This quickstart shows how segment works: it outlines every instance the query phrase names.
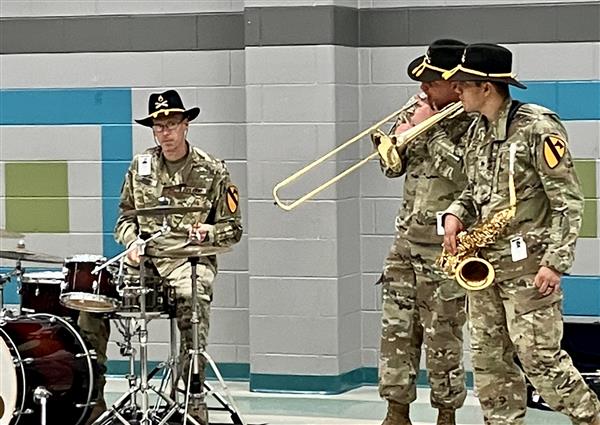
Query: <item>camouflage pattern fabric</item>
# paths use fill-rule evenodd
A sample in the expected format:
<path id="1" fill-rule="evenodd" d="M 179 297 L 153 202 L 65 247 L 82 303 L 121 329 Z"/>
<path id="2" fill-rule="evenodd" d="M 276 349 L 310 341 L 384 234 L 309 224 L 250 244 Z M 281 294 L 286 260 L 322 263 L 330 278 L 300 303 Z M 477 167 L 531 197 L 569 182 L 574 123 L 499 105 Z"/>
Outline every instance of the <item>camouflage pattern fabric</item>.
<path id="1" fill-rule="evenodd" d="M 382 325 L 381 349 L 379 369 L 379 389 L 381 397 L 402 404 L 408 404 L 416 399 L 416 381 L 420 368 L 421 346 L 424 345 L 426 364 L 431 392 L 431 406 L 437 408 L 459 409 L 463 404 L 466 396 L 464 369 L 462 364 L 463 344 L 463 328 L 466 320 L 465 297 L 445 294 L 443 289 L 458 285 L 453 281 L 441 279 L 434 267 L 435 258 L 440 254 L 440 246 L 413 244 L 398 236 L 386 261 L 383 284 Z"/>
<path id="2" fill-rule="evenodd" d="M 465 322 L 464 290 L 433 267 L 437 256 L 441 253 L 442 236 L 436 234 L 436 212 L 445 210 L 466 185 L 466 178 L 462 173 L 462 159 L 465 143 L 460 139 L 473 119 L 465 113 L 456 118 L 443 121 L 409 144 L 406 148 L 398 151 L 402 159 L 402 167 L 398 170 L 389 169 L 383 160 L 379 162 L 386 177 L 398 177 L 405 174 L 403 201 L 395 223 L 395 239 L 384 265 L 383 281 L 382 329 L 379 368 L 379 392 L 383 398 L 403 404 L 411 403 L 416 398 L 416 380 L 419 370 L 421 347 L 424 343 L 431 394 L 432 407 L 457 409 L 463 404 L 466 394 L 462 360 L 463 344 L 462 329 Z M 405 110 L 399 117 L 399 122 L 409 122 L 415 110 L 414 106 Z"/>
<path id="3" fill-rule="evenodd" d="M 470 145 L 465 157 L 465 165 L 469 183 L 458 199 L 447 211 L 459 218 L 475 216 L 483 221 L 497 212 L 509 206 L 508 172 L 509 168 L 509 148 L 511 144 L 516 144 L 515 185 L 517 197 L 516 215 L 497 243 L 481 250 L 481 256 L 491 262 L 498 273 L 497 280 L 509 279 L 530 273 L 535 274 L 541 265 L 548 266 L 562 273 L 567 272 L 572 265 L 575 243 L 581 225 L 583 206 L 583 197 L 568 148 L 566 131 L 555 113 L 543 107 L 531 104 L 521 105 L 508 131 L 506 125 L 511 99 L 508 98 L 500 111 L 498 121 L 490 123 L 482 116 L 469 131 Z M 518 263 L 512 263 L 510 241 L 514 236 L 522 236 L 527 247 L 528 258 Z M 558 163 L 547 162 L 558 158 L 554 153 L 547 153 L 549 144 L 561 144 Z"/>
<path id="4" fill-rule="evenodd" d="M 471 353 L 477 394 L 483 411 L 486 425 L 523 425 L 526 411 L 526 388 L 523 373 L 514 360 L 514 355 L 518 356 L 524 370 L 534 387 L 553 409 L 569 416 L 574 424 L 589 424 L 600 409 L 600 403 L 573 365 L 570 356 L 560 348 L 563 330 L 561 306 L 563 296 L 560 291 L 544 298 L 539 292 L 533 281 L 535 275 L 531 274 L 519 278 L 501 281 L 482 291 L 469 292 L 469 316 L 471 331 Z"/>
<path id="5" fill-rule="evenodd" d="M 201 211 L 183 214 L 174 214 L 167 216 L 167 222 L 171 230 L 148 245 L 147 252 L 161 276 L 165 277 L 176 268 L 187 261 L 187 257 L 196 254 L 198 245 L 188 243 L 188 229 L 195 223 L 214 224 L 214 230 L 200 246 L 227 247 L 240 240 L 242 231 L 238 189 L 231 183 L 228 171 L 224 164 L 196 147 L 190 147 L 190 151 L 183 167 L 172 176 L 169 175 L 160 147 L 154 147 L 141 154 L 134 157 L 127 173 L 121 193 L 120 208 L 122 212 L 134 209 L 159 206 L 159 197 L 167 197 L 170 201 L 170 207 L 199 207 Z M 126 216 L 120 215 L 115 230 L 115 239 L 123 245 L 128 246 L 137 239 L 139 231 L 150 235 L 162 227 L 162 217 L 150 216 Z M 215 256 L 201 257 L 201 261 L 216 272 L 217 265 Z M 151 171 L 147 176 L 140 173 L 141 161 L 149 161 Z"/>
<path id="6" fill-rule="evenodd" d="M 167 215 L 169 232 L 147 245 L 146 254 L 159 275 L 165 279 L 166 284 L 175 289 L 176 316 L 181 338 L 180 376 L 186 376 L 187 353 L 192 346 L 191 266 L 186 257 L 197 254 L 197 247 L 227 247 L 238 242 L 242 234 L 238 189 L 231 183 L 228 171 L 223 163 L 195 147 L 190 146 L 188 155 L 180 170 L 170 176 L 159 147 L 152 148 L 134 157 L 129 168 L 121 191 L 120 206 L 121 213 L 129 210 L 159 206 L 159 197 L 167 197 L 172 207 L 199 207 L 199 212 Z M 206 346 L 209 324 L 210 304 L 212 300 L 212 283 L 217 272 L 216 256 L 199 257 L 197 269 L 197 285 L 199 316 L 199 339 L 201 349 Z M 115 229 L 115 239 L 127 247 L 138 238 L 138 234 L 152 234 L 162 227 L 162 217 L 150 216 L 120 216 Z M 110 328 L 107 321 L 99 315 L 82 313 L 79 323 L 82 330 L 98 354 L 98 361 L 101 365 L 101 372 L 105 371 L 106 349 Z M 201 244 L 189 244 L 188 231 L 193 223 L 213 224 L 213 229 Z M 140 164 L 141 160 L 150 164 L 149 173 Z"/>
<path id="7" fill-rule="evenodd" d="M 588 424 L 600 410 L 600 404 L 596 396 L 587 386 L 565 352 L 560 349 L 562 334 L 562 291 L 544 297 L 534 285 L 534 278 L 540 266 L 548 266 L 564 274 L 572 266 L 575 243 L 581 224 L 583 198 L 568 149 L 566 132 L 555 113 L 540 106 L 529 104 L 521 106 L 509 128 L 505 128 L 511 99 L 507 98 L 500 111 L 498 121 L 489 124 L 483 117 L 469 130 L 470 141 L 466 154 L 465 164 L 469 185 L 447 211 L 460 217 L 476 215 L 482 221 L 509 205 L 508 186 L 509 146 L 516 143 L 515 180 L 517 200 L 516 216 L 495 245 L 481 250 L 481 256 L 492 263 L 496 272 L 495 283 L 486 290 L 469 292 L 469 315 L 471 330 L 471 349 L 477 393 L 484 413 L 486 424 L 523 424 L 526 407 L 526 391 L 524 377 L 513 359 L 517 354 L 525 372 L 538 392 L 552 408 L 569 416 L 575 424 Z M 521 235 L 526 243 L 528 258 L 515 262 L 511 260 L 510 239 Z"/>

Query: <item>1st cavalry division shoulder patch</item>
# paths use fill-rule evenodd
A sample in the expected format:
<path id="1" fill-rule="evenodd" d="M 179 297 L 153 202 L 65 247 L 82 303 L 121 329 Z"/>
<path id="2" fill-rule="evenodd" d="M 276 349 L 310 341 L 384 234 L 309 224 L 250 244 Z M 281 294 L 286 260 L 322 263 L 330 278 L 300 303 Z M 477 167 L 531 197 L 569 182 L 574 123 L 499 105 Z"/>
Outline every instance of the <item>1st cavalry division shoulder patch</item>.
<path id="1" fill-rule="evenodd" d="M 233 214 L 237 211 L 239 203 L 239 193 L 237 188 L 235 185 L 231 185 L 227 188 L 226 195 L 226 200 L 229 211 Z"/>
<path id="2" fill-rule="evenodd" d="M 554 169 L 560 163 L 566 152 L 567 146 L 566 142 L 558 136 L 549 135 L 544 138 L 544 158 L 546 163 L 550 169 Z"/>

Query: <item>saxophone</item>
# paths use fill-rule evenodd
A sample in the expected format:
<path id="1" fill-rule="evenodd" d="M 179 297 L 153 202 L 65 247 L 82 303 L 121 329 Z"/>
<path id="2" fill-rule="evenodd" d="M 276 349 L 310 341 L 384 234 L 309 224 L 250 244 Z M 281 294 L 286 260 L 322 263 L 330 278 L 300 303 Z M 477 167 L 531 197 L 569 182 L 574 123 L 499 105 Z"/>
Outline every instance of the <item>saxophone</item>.
<path id="1" fill-rule="evenodd" d="M 516 195 L 514 181 L 514 166 L 516 151 L 516 145 L 512 144 L 510 148 L 509 183 L 509 189 L 510 203 L 509 207 L 496 213 L 469 231 L 462 231 L 457 236 L 457 253 L 453 255 L 443 249 L 441 256 L 437 259 L 436 264 L 450 277 L 454 277 L 459 285 L 468 290 L 483 290 L 493 283 L 495 276 L 495 272 L 492 265 L 486 260 L 478 257 L 479 249 L 493 244 L 515 216 L 516 210 Z"/>

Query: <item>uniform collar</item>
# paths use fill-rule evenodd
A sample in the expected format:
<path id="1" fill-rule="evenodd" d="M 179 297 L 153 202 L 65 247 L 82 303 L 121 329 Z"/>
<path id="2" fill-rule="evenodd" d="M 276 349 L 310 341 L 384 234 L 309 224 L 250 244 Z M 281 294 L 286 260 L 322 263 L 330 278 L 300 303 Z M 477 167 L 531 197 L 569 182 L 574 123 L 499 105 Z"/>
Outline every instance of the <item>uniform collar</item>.
<path id="1" fill-rule="evenodd" d="M 493 122 L 488 122 L 488 132 L 492 140 L 501 141 L 506 140 L 507 136 L 507 122 L 511 104 L 512 100 L 509 95 L 504 101 L 501 106 L 498 115 L 497 119 Z"/>

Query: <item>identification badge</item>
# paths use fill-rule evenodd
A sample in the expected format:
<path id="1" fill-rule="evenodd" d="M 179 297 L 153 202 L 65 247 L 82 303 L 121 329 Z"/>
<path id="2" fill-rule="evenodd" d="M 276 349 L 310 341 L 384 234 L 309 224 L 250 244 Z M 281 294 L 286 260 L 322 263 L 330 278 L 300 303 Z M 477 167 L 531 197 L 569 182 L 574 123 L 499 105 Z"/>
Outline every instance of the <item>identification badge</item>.
<path id="1" fill-rule="evenodd" d="M 510 240 L 512 261 L 517 262 L 527 258 L 528 256 L 527 252 L 527 248 L 525 242 L 521 236 L 517 236 Z"/>
<path id="2" fill-rule="evenodd" d="M 442 219 L 444 214 L 444 211 L 439 211 L 437 212 L 436 213 L 436 221 L 437 235 L 442 236 L 444 236 L 445 232 L 443 225 Z"/>
<path id="3" fill-rule="evenodd" d="M 142 155 L 139 157 L 138 164 L 138 175 L 143 176 L 147 176 L 151 174 L 151 163 L 152 159 L 151 155 Z"/>

